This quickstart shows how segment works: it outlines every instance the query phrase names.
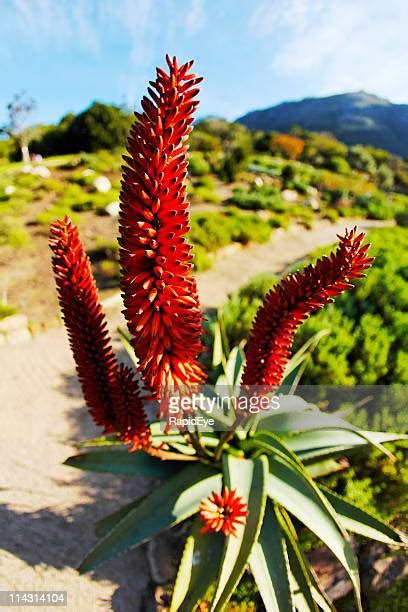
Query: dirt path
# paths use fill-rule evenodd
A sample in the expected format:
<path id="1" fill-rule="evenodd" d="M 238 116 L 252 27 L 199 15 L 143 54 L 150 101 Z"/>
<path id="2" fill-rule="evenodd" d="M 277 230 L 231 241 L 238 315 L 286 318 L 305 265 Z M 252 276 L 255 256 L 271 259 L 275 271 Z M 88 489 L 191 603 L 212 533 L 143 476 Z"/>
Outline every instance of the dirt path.
<path id="1" fill-rule="evenodd" d="M 335 224 L 323 221 L 316 222 L 313 228 L 307 231 L 303 228 L 298 226 L 293 226 L 286 230 L 279 229 L 274 232 L 271 241 L 264 244 L 253 243 L 246 247 L 241 247 L 237 245 L 228 246 L 218 254 L 216 263 L 211 270 L 197 274 L 199 293 L 201 302 L 204 307 L 218 307 L 223 304 L 231 293 L 246 283 L 249 279 L 257 274 L 266 272 L 280 274 L 286 270 L 289 265 L 305 257 L 317 247 L 328 245 L 336 241 L 336 234 L 344 233 L 344 229 L 352 227 L 356 224 L 356 220 L 347 220 L 343 219 Z M 373 227 L 384 227 L 392 224 L 384 221 L 362 220 L 357 223 L 360 230 L 366 230 Z"/>
<path id="2" fill-rule="evenodd" d="M 152 603 L 152 596 L 144 600 L 149 580 L 144 549 L 138 549 L 107 564 L 93 575 L 79 576 L 74 569 L 95 541 L 93 534 L 94 521 L 147 490 L 149 482 L 141 479 L 127 480 L 101 475 L 89 475 L 61 465 L 65 458 L 75 452 L 71 442 L 91 436 L 96 433 L 84 408 L 64 330 L 57 328 L 48 331 L 21 345 L 0 347 L 0 396 L 1 416 L 0 439 L 1 454 L 0 507 L 0 589 L 67 590 L 69 612 L 119 611 L 130 612 L 146 611 Z M 221 305 L 230 292 L 236 289 L 258 272 L 280 272 L 290 263 L 304 256 L 317 246 L 332 243 L 336 233 L 344 229 L 345 222 L 337 225 L 321 223 L 310 231 L 293 228 L 286 232 L 276 232 L 271 242 L 264 245 L 254 245 L 219 259 L 213 270 L 199 275 L 199 285 L 203 306 Z M 376 223 L 362 222 L 361 227 L 370 227 Z"/>

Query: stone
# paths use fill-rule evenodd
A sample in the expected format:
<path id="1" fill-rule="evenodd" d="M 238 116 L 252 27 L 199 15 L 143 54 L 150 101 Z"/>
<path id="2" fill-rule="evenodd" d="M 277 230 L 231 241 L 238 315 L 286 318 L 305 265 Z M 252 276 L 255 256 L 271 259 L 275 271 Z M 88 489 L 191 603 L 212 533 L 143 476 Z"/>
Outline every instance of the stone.
<path id="1" fill-rule="evenodd" d="M 0 345 L 9 344 L 18 344 L 25 342 L 31 338 L 31 335 L 28 329 L 28 323 L 26 315 L 16 314 L 0 320 Z"/>
<path id="2" fill-rule="evenodd" d="M 289 189 L 284 189 L 281 193 L 282 198 L 287 202 L 296 202 L 298 199 L 298 195 L 297 191 Z"/>
<path id="3" fill-rule="evenodd" d="M 114 217 L 119 217 L 120 203 L 119 201 L 114 201 L 110 203 L 105 207 L 105 210 L 109 216 Z"/>
<path id="4" fill-rule="evenodd" d="M 5 195 L 9 196 L 13 194 L 16 190 L 16 187 L 13 185 L 7 185 L 4 190 Z"/>
<path id="5" fill-rule="evenodd" d="M 264 183 L 263 179 L 261 177 L 257 176 L 254 180 L 254 184 L 259 187 L 262 187 Z"/>
<path id="6" fill-rule="evenodd" d="M 101 193 L 106 193 L 110 191 L 111 187 L 111 183 L 109 179 L 107 177 L 103 176 L 99 176 L 94 180 L 93 185 L 96 190 L 97 191 Z"/>
<path id="7" fill-rule="evenodd" d="M 185 543 L 187 533 L 191 525 L 189 522 L 177 528 L 171 529 L 160 534 L 147 543 L 147 556 L 152 580 L 157 584 L 165 584 L 175 579 L 177 572 L 178 566 Z"/>
<path id="8" fill-rule="evenodd" d="M 319 210 L 320 208 L 320 204 L 317 198 L 313 197 L 310 197 L 306 199 L 305 198 L 304 205 L 313 210 Z"/>
<path id="9" fill-rule="evenodd" d="M 42 178 L 48 178 L 52 175 L 51 174 L 50 170 L 45 166 L 41 165 L 37 166 L 34 166 L 31 171 L 31 174 L 38 176 Z"/>

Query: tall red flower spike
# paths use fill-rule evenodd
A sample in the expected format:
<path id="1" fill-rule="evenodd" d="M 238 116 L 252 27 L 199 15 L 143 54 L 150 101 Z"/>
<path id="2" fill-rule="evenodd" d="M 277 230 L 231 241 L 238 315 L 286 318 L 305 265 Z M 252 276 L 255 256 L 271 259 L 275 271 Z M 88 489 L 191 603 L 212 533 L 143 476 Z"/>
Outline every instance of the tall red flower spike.
<path id="1" fill-rule="evenodd" d="M 63 221 L 58 221 L 50 227 L 50 247 L 52 251 L 52 263 L 62 312 L 85 400 L 97 425 L 103 426 L 105 433 L 119 432 L 124 442 L 132 445 L 132 449 L 147 448 L 150 443 L 150 434 L 137 384 L 132 373 L 118 364 L 112 349 L 105 317 L 98 296 L 96 285 L 91 271 L 90 262 L 81 243 L 77 229 L 67 216 Z"/>
<path id="2" fill-rule="evenodd" d="M 204 524 L 200 531 L 201 533 L 214 532 L 222 532 L 225 536 L 232 535 L 236 536 L 236 529 L 238 525 L 243 525 L 247 516 L 247 505 L 243 502 L 242 497 L 238 496 L 235 489 L 230 491 L 225 486 L 222 493 L 213 492 L 210 497 L 202 501 L 200 505 L 200 517 Z"/>
<path id="3" fill-rule="evenodd" d="M 294 336 L 299 326 L 308 318 L 311 313 L 321 308 L 326 304 L 333 301 L 335 296 L 352 287 L 350 280 L 365 276 L 362 272 L 371 265 L 373 258 L 367 257 L 367 251 L 370 245 L 362 245 L 365 233 L 357 234 L 357 228 L 347 231 L 343 237 L 339 236 L 339 245 L 335 253 L 318 260 L 315 265 L 309 265 L 302 271 L 288 276 L 277 286 L 271 289 L 257 313 L 252 328 L 246 351 L 247 361 L 242 380 L 243 385 L 259 385 L 278 386 L 282 381 L 286 364 L 289 358 Z"/>
<path id="4" fill-rule="evenodd" d="M 167 56 L 169 74 L 158 67 L 156 81 L 151 81 L 148 90 L 151 99 L 144 97 L 142 101 L 143 114 L 137 113 L 128 143 L 129 156 L 123 157 L 129 166 L 124 167 L 121 196 L 121 210 L 119 219 L 122 275 L 122 287 L 125 308 L 124 312 L 132 337 L 132 344 L 139 359 L 144 381 L 157 396 L 167 386 L 192 384 L 202 382 L 205 376 L 197 360 L 202 348 L 201 340 L 202 320 L 195 280 L 192 276 L 191 249 L 184 236 L 189 229 L 189 206 L 186 200 L 187 150 L 186 139 L 192 129 L 193 113 L 199 103 L 194 99 L 199 90 L 195 86 L 202 80 L 189 73 L 193 61 L 179 67 L 176 58 L 172 60 Z"/>

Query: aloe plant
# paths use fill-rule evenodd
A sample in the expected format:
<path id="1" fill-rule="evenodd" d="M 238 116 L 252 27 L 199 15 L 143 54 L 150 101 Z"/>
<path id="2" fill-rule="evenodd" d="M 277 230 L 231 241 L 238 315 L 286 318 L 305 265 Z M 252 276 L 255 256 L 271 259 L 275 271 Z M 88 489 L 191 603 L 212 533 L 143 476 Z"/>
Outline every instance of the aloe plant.
<path id="1" fill-rule="evenodd" d="M 79 567 L 81 572 L 89 571 L 118 554 L 142 544 L 161 532 L 191 518 L 193 523 L 182 555 L 173 594 L 172 610 L 193 611 L 212 586 L 211 611 L 223 610 L 247 567 L 251 568 L 267 611 L 333 609 L 302 550 L 296 529 L 299 521 L 332 551 L 347 573 L 353 588 L 357 607 L 361 611 L 359 574 L 349 535 L 355 533 L 393 545 L 404 544 L 399 532 L 320 485 L 319 478 L 342 467 L 338 457 L 352 457 L 353 452 L 372 445 L 390 455 L 384 444 L 402 439 L 403 435 L 361 431 L 336 414 L 321 411 L 295 394 L 306 361 L 324 334 L 311 338 L 297 354 L 289 358 L 295 332 L 308 316 L 351 287 L 351 280 L 362 277 L 372 261 L 362 235 L 355 228 L 340 236 L 337 250 L 301 271 L 288 276 L 270 290 L 256 316 L 246 346 L 229 348 L 220 317 L 216 325 L 212 367 L 221 369 L 214 389 L 204 388 L 208 402 L 226 390 L 229 397 L 262 398 L 279 391 L 283 383 L 290 387 L 290 394 L 282 398 L 279 409 L 256 414 L 231 409 L 214 415 L 214 426 L 207 431 L 188 424 L 170 428 L 169 397 L 190 396 L 199 390 L 207 375 L 199 359 L 202 348 L 202 320 L 196 284 L 192 273 L 191 248 L 187 241 L 189 213 L 184 181 L 187 171 L 187 137 L 191 129 L 200 79 L 190 72 L 192 61 L 182 65 L 168 57 L 169 72 L 160 69 L 131 131 L 122 186 L 119 241 L 125 313 L 131 337 L 123 339 L 136 368 L 120 365 L 113 351 L 89 262 L 76 229 L 68 217 L 52 225 L 50 243 L 60 303 L 86 402 L 96 423 L 104 428 L 104 436 L 81 444 L 89 449 L 66 460 L 66 464 L 84 470 L 157 478 L 158 485 L 147 495 L 132 502 L 96 524 L 96 535 L 101 538 Z M 161 419 L 150 423 L 145 410 L 148 401 L 156 401 Z"/>

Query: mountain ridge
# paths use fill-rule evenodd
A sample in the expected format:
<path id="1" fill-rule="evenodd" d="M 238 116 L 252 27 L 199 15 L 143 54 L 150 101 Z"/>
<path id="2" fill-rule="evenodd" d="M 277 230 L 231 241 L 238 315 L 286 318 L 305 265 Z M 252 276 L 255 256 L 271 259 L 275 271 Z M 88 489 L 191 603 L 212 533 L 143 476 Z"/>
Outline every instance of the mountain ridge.
<path id="1" fill-rule="evenodd" d="M 286 101 L 274 106 L 252 111 L 235 120 L 251 129 L 272 130 L 287 132 L 295 125 L 314 131 L 324 131 L 333 133 L 338 139 L 349 145 L 359 144 L 370 145 L 388 150 L 392 153 L 406 157 L 408 156 L 408 104 L 395 104 L 383 98 L 362 90 L 360 91 L 321 97 L 308 97 L 301 100 L 291 101 Z"/>

